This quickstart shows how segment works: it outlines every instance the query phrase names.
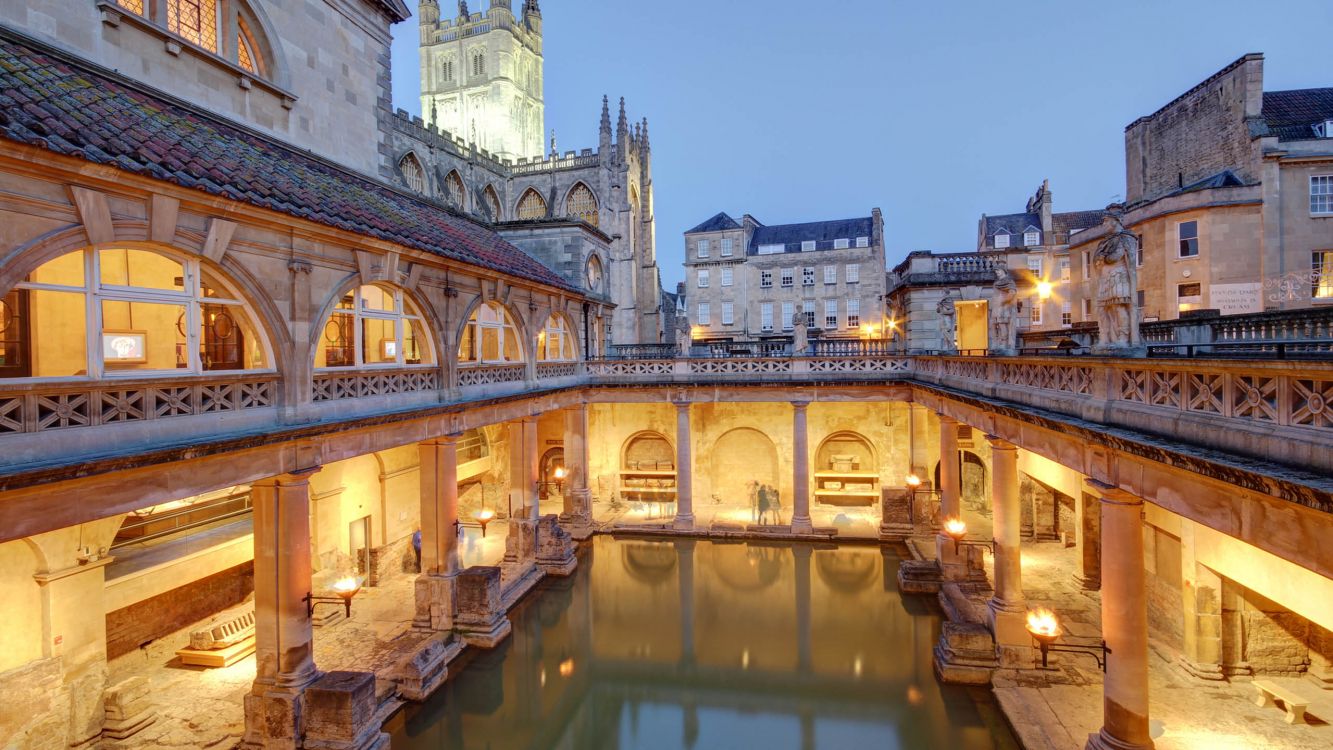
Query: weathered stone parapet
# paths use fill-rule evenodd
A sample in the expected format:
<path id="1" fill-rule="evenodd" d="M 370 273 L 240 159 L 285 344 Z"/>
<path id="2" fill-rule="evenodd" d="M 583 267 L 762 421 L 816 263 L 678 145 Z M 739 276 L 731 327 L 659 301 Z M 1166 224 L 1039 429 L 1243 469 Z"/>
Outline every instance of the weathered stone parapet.
<path id="1" fill-rule="evenodd" d="M 307 750 L 378 750 L 388 747 L 389 737 L 381 731 L 377 710 L 375 674 L 368 672 L 334 671 L 326 674 L 307 687 L 304 694 L 305 712 L 303 748 Z"/>
<path id="2" fill-rule="evenodd" d="M 551 575 L 566 576 L 573 572 L 577 564 L 575 553 L 575 544 L 569 532 L 560 526 L 557 515 L 545 515 L 537 523 L 536 562 L 543 572 Z"/>
<path id="3" fill-rule="evenodd" d="M 157 717 L 149 695 L 147 679 L 142 676 L 135 676 L 108 688 L 104 695 L 105 720 L 103 726 L 103 738 L 109 740 L 125 740 L 135 735 L 156 721 Z"/>
<path id="4" fill-rule="evenodd" d="M 494 648 L 510 634 L 511 626 L 504 609 L 500 568 L 492 566 L 473 566 L 456 576 L 454 629 L 467 644 L 484 648 Z"/>
<path id="5" fill-rule="evenodd" d="M 505 541 L 505 553 L 502 561 L 507 565 L 516 565 L 522 567 L 535 561 L 538 547 L 537 536 L 537 520 L 528 518 L 515 518 L 508 521 L 508 535 Z"/>
<path id="6" fill-rule="evenodd" d="M 887 488 L 882 492 L 881 505 L 881 522 L 879 534 L 881 540 L 901 540 L 910 537 L 914 530 L 911 517 L 911 490 L 906 488 Z"/>
<path id="7" fill-rule="evenodd" d="M 400 695 L 408 701 L 422 702 L 443 684 L 448 675 L 447 664 L 461 647 L 456 643 L 452 643 L 449 636 L 441 634 L 433 637 L 422 643 L 420 647 L 397 664 L 389 675 L 398 687 Z"/>
<path id="8" fill-rule="evenodd" d="M 418 630 L 439 631 L 448 631 L 453 627 L 454 619 L 455 594 L 454 590 L 456 576 L 442 576 L 422 573 L 415 581 L 415 614 L 412 626 Z"/>

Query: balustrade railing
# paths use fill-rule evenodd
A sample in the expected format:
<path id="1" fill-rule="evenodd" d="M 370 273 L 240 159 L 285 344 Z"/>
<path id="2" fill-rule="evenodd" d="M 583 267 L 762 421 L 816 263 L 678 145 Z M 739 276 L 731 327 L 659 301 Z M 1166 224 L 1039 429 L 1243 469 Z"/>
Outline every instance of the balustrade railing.
<path id="1" fill-rule="evenodd" d="M 370 370 L 366 371 L 317 373 L 313 379 L 312 400 L 318 402 L 439 390 L 439 371 L 434 368 L 414 368 L 412 369 Z"/>
<path id="2" fill-rule="evenodd" d="M 458 383 L 460 387 L 497 384 L 516 382 L 522 382 L 525 378 L 526 366 L 522 364 L 515 364 L 511 365 L 488 365 L 461 367 L 458 372 Z"/>
<path id="3" fill-rule="evenodd" d="M 967 254 L 956 256 L 941 256 L 935 258 L 935 273 L 967 273 L 990 272 L 1008 268 L 1003 254 L 986 255 L 972 254 Z"/>
<path id="4" fill-rule="evenodd" d="M 574 362 L 539 362 L 536 366 L 536 376 L 538 380 L 575 376 L 579 373 L 578 363 Z"/>
<path id="5" fill-rule="evenodd" d="M 895 341 L 888 339 L 821 339 L 811 341 L 808 354 L 815 357 L 838 357 L 889 356 L 900 353 L 895 350 Z"/>

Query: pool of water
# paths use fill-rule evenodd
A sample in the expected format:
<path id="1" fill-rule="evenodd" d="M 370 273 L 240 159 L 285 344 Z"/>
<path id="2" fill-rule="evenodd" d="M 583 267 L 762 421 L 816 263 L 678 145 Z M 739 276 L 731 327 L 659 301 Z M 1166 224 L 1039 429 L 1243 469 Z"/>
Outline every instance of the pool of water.
<path id="1" fill-rule="evenodd" d="M 595 748 L 640 749 L 708 748 L 843 748 L 980 750 L 1017 747 L 987 693 L 938 684 L 931 669 L 941 618 L 925 598 L 900 596 L 895 583 L 899 559 L 892 550 L 869 546 L 651 541 L 598 536 L 585 552 L 574 577 L 548 580 L 512 614 L 513 636 L 493 651 L 470 650 L 473 655 L 451 669 L 451 679 L 428 703 L 407 708 L 388 724 L 394 750 Z"/>

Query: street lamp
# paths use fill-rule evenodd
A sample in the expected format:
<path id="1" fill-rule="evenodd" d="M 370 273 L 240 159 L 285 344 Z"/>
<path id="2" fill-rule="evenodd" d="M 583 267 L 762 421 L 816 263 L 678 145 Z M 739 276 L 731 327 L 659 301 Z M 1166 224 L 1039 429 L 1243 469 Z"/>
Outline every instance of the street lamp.
<path id="1" fill-rule="evenodd" d="M 337 596 L 316 596 L 309 592 L 303 599 L 307 606 L 307 616 L 312 618 L 316 605 L 326 603 L 342 603 L 345 607 L 347 618 L 351 617 L 351 605 L 353 597 L 358 593 L 364 580 L 353 575 L 336 581 L 331 588 Z"/>
<path id="2" fill-rule="evenodd" d="M 1026 619 L 1026 628 L 1038 646 L 1041 656 L 1041 665 L 1043 669 L 1048 668 L 1048 652 L 1083 654 L 1092 656 L 1104 673 L 1111 650 L 1103 639 L 1097 644 L 1078 644 L 1066 643 L 1059 646 L 1055 645 L 1062 633 L 1059 621 L 1052 610 L 1044 608 L 1028 611 Z"/>
<path id="3" fill-rule="evenodd" d="M 1036 286 L 1037 292 L 1040 299 L 1044 301 L 1051 297 L 1053 290 L 1052 284 L 1048 281 L 1042 280 Z"/>
<path id="4" fill-rule="evenodd" d="M 483 538 L 486 538 L 487 525 L 495 518 L 495 512 L 491 509 L 483 507 L 473 515 L 482 529 Z"/>
<path id="5" fill-rule="evenodd" d="M 959 546 L 961 542 L 966 535 L 967 531 L 966 523 L 959 517 L 948 517 L 943 523 L 943 529 L 946 535 L 952 539 L 954 543 L 954 550 L 955 556 L 959 551 Z"/>

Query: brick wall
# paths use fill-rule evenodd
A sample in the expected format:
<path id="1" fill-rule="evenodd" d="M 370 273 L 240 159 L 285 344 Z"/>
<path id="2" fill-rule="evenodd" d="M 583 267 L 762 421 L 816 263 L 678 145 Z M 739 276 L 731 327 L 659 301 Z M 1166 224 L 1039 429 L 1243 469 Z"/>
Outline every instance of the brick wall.
<path id="1" fill-rule="evenodd" d="M 107 648 L 108 660 L 133 651 L 144 643 L 164 636 L 241 602 L 253 592 L 253 562 L 250 561 L 185 585 L 161 595 L 106 614 Z"/>
<path id="2" fill-rule="evenodd" d="M 1234 674 L 1277 675 L 1302 675 L 1310 666 L 1310 643 L 1321 635 L 1316 627 L 1300 616 L 1250 590 L 1226 579 L 1224 589 L 1234 589 L 1234 596 L 1224 596 L 1223 611 L 1224 632 L 1238 639 L 1239 643 L 1224 647 L 1227 671 Z"/>

